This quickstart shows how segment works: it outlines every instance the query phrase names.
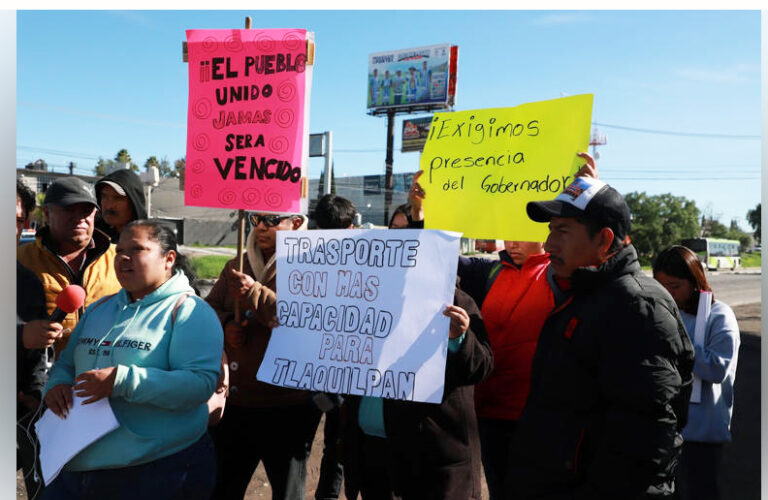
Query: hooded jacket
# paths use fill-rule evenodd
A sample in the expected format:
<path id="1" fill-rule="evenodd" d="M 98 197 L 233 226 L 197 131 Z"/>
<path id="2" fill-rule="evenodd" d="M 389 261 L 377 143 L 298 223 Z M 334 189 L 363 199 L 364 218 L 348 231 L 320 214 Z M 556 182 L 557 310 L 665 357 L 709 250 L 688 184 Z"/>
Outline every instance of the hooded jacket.
<path id="1" fill-rule="evenodd" d="M 641 272 L 634 249 L 630 244 L 597 268 L 579 268 L 572 274 L 570 296 L 553 310 L 544 323 L 533 362 L 530 393 L 514 437 L 512 464 L 507 480 L 507 495 L 514 498 L 547 500 L 669 498 L 673 493 L 673 479 L 682 441 L 681 432 L 686 423 L 693 368 L 693 348 L 672 297 L 658 283 Z"/>
<path id="2" fill-rule="evenodd" d="M 65 470 L 76 471 L 115 468 L 146 463 L 175 453 L 195 443 L 207 431 L 208 415 L 207 400 L 214 391 L 219 373 L 222 352 L 223 332 L 214 311 L 201 299 L 193 294 L 187 277 L 179 271 L 153 292 L 133 303 L 124 289 L 90 306 L 72 334 L 71 340 L 51 370 L 46 392 L 58 384 L 72 385 L 76 376 L 86 371 L 114 366 L 118 368 L 109 401 L 120 427 L 91 444 L 66 464 Z M 175 320 L 171 316 L 179 298 L 186 293 L 190 293 L 177 310 Z"/>
<path id="3" fill-rule="evenodd" d="M 36 241 L 18 247 L 17 258 L 20 263 L 35 273 L 42 283 L 45 294 L 46 311 L 49 316 L 56 308 L 56 298 L 65 287 L 74 284 L 82 286 L 86 293 L 84 306 L 75 312 L 68 314 L 61 323 L 65 329 L 74 329 L 81 317 L 86 307 L 103 297 L 119 291 L 121 287 L 114 270 L 115 246 L 111 244 L 106 234 L 94 228 L 92 239 L 94 248 L 88 250 L 84 267 L 81 273 L 75 275 L 70 268 L 55 252 L 50 241 L 50 231 L 47 226 L 38 231 Z M 57 355 L 63 350 L 69 338 L 69 334 L 65 334 L 53 344 Z"/>
<path id="4" fill-rule="evenodd" d="M 147 218 L 146 202 L 143 185 L 138 175 L 129 169 L 119 169 L 107 175 L 99 180 L 95 186 L 96 198 L 101 208 L 101 189 L 104 185 L 105 181 L 113 182 L 122 187 L 131 202 L 133 211 L 132 220 L 139 220 Z M 96 221 L 96 227 L 108 234 L 113 243 L 117 243 L 119 237 L 119 233 L 105 222 L 100 214 Z"/>

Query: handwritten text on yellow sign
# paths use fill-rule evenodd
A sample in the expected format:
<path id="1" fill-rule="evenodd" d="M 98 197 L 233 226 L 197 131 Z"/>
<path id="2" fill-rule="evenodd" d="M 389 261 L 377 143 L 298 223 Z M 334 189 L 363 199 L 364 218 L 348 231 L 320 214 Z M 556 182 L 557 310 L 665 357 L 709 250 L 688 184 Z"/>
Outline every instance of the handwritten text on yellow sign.
<path id="1" fill-rule="evenodd" d="M 588 147 L 593 96 L 589 94 L 526 104 L 510 108 L 496 108 L 434 114 L 420 164 L 424 173 L 420 180 L 428 195 L 424 201 L 426 227 L 463 232 L 467 237 L 529 241 L 544 241 L 547 233 L 546 225 L 529 220 L 524 207 L 528 202 L 553 199 L 569 184 L 573 175 L 584 162 L 575 155 Z"/>

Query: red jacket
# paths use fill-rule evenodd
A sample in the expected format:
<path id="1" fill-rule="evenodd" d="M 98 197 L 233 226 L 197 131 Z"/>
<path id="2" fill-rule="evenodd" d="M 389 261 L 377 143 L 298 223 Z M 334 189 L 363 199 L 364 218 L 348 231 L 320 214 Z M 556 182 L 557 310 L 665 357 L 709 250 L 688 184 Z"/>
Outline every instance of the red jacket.
<path id="1" fill-rule="evenodd" d="M 494 368 L 489 378 L 475 386 L 475 404 L 478 417 L 515 420 L 519 420 L 530 389 L 531 367 L 540 331 L 548 315 L 554 307 L 553 293 L 547 280 L 546 271 L 549 264 L 549 254 L 530 255 L 519 269 L 506 259 L 501 258 L 502 267 L 484 299 L 481 310 L 488 334 L 494 358 Z"/>

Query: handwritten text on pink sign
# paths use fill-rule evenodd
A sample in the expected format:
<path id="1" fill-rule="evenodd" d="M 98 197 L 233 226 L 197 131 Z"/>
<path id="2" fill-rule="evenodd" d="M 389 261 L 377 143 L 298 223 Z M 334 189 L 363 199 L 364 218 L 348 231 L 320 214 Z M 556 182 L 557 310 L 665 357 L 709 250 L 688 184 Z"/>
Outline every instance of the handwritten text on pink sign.
<path id="1" fill-rule="evenodd" d="M 189 96 L 185 190 L 185 205 L 285 212 L 299 212 L 300 208 L 306 76 L 306 30 L 265 29 L 261 30 L 187 30 L 189 72 Z"/>

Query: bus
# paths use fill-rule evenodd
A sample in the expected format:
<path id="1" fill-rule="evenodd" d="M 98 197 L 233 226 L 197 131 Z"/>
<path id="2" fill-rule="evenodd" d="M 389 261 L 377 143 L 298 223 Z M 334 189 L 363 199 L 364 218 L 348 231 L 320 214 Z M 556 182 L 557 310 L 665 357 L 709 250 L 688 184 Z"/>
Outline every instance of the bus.
<path id="1" fill-rule="evenodd" d="M 691 238 L 682 241 L 682 245 L 690 249 L 696 253 L 702 263 L 710 270 L 727 269 L 734 270 L 741 265 L 740 248 L 740 242 L 737 240 L 731 240 L 715 238 Z"/>

